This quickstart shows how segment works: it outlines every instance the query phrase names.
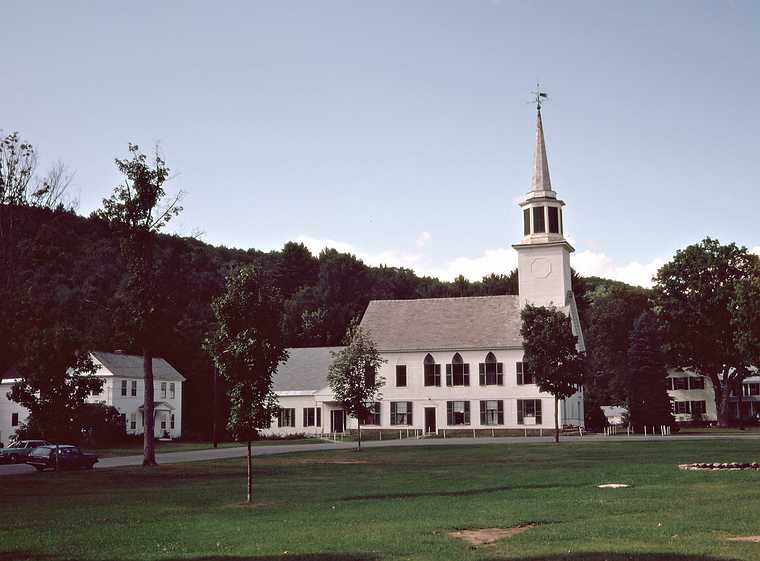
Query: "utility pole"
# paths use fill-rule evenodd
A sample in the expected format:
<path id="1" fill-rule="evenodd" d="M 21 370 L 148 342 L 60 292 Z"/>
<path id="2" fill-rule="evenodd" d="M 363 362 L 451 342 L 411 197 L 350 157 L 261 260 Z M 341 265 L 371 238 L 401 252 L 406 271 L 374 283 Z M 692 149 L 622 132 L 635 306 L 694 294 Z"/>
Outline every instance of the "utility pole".
<path id="1" fill-rule="evenodd" d="M 217 384 L 218 372 L 216 366 L 214 366 L 213 371 L 212 392 L 213 396 L 212 405 L 212 436 L 213 448 L 218 448 L 217 425 Z"/>

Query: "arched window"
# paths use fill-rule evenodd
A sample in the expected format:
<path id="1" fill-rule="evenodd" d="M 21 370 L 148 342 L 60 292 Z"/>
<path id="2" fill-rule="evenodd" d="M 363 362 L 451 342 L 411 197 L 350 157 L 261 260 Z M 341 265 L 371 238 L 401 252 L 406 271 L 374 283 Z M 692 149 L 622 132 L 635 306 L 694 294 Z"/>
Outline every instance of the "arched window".
<path id="1" fill-rule="evenodd" d="M 446 365 L 446 377 L 448 386 L 454 385 L 469 386 L 469 364 L 464 362 L 460 354 L 456 352 L 452 359 L 452 363 Z"/>
<path id="2" fill-rule="evenodd" d="M 490 351 L 486 356 L 484 363 L 480 363 L 479 368 L 479 379 L 480 385 L 503 385 L 503 363 L 497 362 L 495 355 Z"/>
<path id="3" fill-rule="evenodd" d="M 424 359 L 424 386 L 441 386 L 441 375 L 440 364 L 436 364 L 434 359 L 431 354 L 428 353 Z"/>

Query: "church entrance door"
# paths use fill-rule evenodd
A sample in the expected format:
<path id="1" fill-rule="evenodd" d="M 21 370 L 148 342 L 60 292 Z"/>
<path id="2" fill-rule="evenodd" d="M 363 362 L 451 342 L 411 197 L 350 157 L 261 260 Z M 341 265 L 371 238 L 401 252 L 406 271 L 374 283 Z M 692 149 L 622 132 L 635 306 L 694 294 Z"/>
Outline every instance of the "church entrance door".
<path id="1" fill-rule="evenodd" d="M 436 407 L 425 407 L 425 433 L 429 434 L 436 432 Z"/>

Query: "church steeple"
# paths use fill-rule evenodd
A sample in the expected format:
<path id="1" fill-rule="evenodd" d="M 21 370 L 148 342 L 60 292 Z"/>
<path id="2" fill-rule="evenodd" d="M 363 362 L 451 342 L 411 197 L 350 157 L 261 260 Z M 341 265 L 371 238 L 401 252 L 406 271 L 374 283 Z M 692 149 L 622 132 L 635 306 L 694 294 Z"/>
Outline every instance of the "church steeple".
<path id="1" fill-rule="evenodd" d="M 534 154 L 533 173 L 531 188 L 532 191 L 551 191 L 551 183 L 550 179 L 542 121 L 540 104 L 537 111 L 536 124 L 536 142 Z"/>
<path id="2" fill-rule="evenodd" d="M 574 250 L 564 237 L 563 210 L 565 203 L 559 199 L 552 187 L 549 172 L 541 110 L 541 101 L 547 95 L 539 90 L 536 94 L 537 111 L 536 122 L 536 137 L 531 188 L 520 205 L 523 215 L 523 239 L 512 246 L 518 251 L 518 265 L 519 293 L 521 306 L 527 303 L 542 305 L 566 306 L 571 285 L 569 256 Z"/>

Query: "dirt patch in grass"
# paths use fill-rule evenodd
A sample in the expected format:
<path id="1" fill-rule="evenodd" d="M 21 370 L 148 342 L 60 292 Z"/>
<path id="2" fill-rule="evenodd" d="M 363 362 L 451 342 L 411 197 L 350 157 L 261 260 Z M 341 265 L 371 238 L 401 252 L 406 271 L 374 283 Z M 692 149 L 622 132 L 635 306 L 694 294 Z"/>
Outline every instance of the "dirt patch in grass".
<path id="1" fill-rule="evenodd" d="M 447 534 L 451 537 L 463 540 L 474 546 L 490 544 L 503 539 L 509 538 L 522 533 L 536 526 L 536 524 L 525 524 L 509 528 L 486 528 L 454 531 Z"/>
<path id="2" fill-rule="evenodd" d="M 760 543 L 760 535 L 752 535 L 748 536 L 739 536 L 730 538 L 726 538 L 726 541 L 743 542 Z"/>

